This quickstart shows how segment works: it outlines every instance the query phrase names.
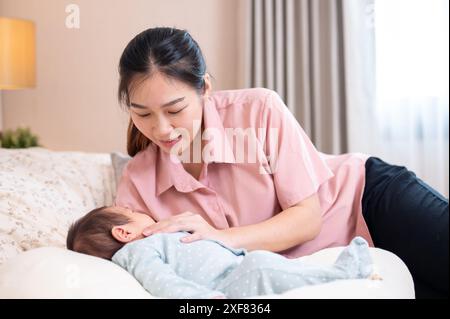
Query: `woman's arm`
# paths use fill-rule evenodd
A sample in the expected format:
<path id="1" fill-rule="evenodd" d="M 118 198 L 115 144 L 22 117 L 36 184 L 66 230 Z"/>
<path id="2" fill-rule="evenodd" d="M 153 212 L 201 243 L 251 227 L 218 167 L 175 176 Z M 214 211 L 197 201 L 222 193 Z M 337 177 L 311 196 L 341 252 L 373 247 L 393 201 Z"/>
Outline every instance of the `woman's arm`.
<path id="1" fill-rule="evenodd" d="M 181 239 L 185 244 L 191 242 L 202 239 L 212 239 L 220 241 L 229 246 L 235 248 L 244 248 L 248 250 L 266 250 L 277 252 L 303 243 L 313 239 L 319 234 L 322 225 L 320 205 L 318 196 L 315 194 L 279 213 L 275 216 L 267 220 L 257 224 L 220 230 L 216 229 L 207 223 L 200 215 L 189 212 L 184 213 L 156 223 L 144 230 L 143 235 L 148 236 L 155 233 L 185 231 L 192 233 Z"/>
<path id="2" fill-rule="evenodd" d="M 228 244 L 233 247 L 238 247 L 245 248 L 249 250 L 257 250 L 262 249 L 274 252 L 278 252 L 306 242 L 312 240 L 320 233 L 322 221 L 320 206 L 318 196 L 314 194 L 301 202 L 283 211 L 271 218 L 262 222 L 247 226 L 237 227 L 221 230 L 226 236 L 225 237 Z"/>

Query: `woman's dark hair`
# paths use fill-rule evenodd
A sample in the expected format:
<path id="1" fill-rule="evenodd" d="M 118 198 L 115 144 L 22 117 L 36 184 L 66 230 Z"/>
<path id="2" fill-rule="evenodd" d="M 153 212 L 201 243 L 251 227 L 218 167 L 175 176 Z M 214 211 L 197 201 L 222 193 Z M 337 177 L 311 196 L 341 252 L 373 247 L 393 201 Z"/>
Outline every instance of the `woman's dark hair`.
<path id="1" fill-rule="evenodd" d="M 66 245 L 69 250 L 103 258 L 110 260 L 115 253 L 125 245 L 125 244 L 117 240 L 112 236 L 111 231 L 114 226 L 124 225 L 130 222 L 129 218 L 118 213 L 112 212 L 105 206 L 91 211 L 71 225 L 69 229 L 66 241 Z"/>
<path id="2" fill-rule="evenodd" d="M 200 94 L 202 93 L 205 87 L 204 77 L 206 72 L 206 65 L 200 47 L 187 31 L 173 28 L 162 27 L 148 29 L 142 32 L 129 42 L 121 56 L 119 66 L 119 71 L 120 79 L 118 93 L 118 98 L 120 103 L 130 107 L 130 93 L 137 80 L 146 79 L 156 72 L 160 72 L 168 77 L 182 82 L 190 86 Z M 130 118 L 127 136 L 127 151 L 130 156 L 133 156 L 143 149 L 147 148 L 151 141 L 144 136 L 134 125 Z"/>

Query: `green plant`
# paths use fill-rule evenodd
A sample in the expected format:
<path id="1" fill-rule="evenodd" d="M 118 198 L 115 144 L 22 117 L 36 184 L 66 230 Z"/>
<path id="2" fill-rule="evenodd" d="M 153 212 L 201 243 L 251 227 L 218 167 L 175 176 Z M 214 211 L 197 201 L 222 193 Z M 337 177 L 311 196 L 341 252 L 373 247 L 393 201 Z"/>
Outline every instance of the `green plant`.
<path id="1" fill-rule="evenodd" d="M 38 143 L 38 137 L 32 133 L 29 128 L 23 128 L 19 127 L 18 129 L 14 130 L 7 130 L 2 133 L 0 131 L 0 147 L 5 148 L 24 148 L 40 146 Z"/>

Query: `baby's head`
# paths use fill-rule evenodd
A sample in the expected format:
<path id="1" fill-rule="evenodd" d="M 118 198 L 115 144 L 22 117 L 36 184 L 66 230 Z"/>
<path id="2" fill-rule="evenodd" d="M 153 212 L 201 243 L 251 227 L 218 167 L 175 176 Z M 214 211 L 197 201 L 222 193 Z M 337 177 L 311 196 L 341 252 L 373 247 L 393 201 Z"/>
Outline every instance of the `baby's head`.
<path id="1" fill-rule="evenodd" d="M 103 258 L 110 260 L 115 253 L 127 243 L 143 238 L 142 232 L 147 227 L 156 222 L 149 216 L 142 213 L 134 212 L 129 209 L 115 206 L 96 208 L 72 224 L 68 232 L 67 239 L 67 248 L 74 251 Z"/>

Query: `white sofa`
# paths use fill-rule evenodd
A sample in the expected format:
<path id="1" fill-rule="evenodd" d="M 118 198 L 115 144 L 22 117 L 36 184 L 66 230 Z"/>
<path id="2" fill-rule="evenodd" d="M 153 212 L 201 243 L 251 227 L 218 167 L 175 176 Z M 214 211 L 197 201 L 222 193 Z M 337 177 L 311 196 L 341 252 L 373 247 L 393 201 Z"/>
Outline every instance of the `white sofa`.
<path id="1" fill-rule="evenodd" d="M 0 149 L 0 298 L 154 298 L 127 272 L 113 263 L 97 258 L 72 252 L 65 249 L 65 238 L 68 227 L 76 219 L 95 207 L 112 204 L 116 187 L 115 168 L 112 164 L 110 154 L 105 153 L 99 154 L 75 152 L 58 152 L 40 148 L 32 148 L 21 150 L 12 150 Z M 414 298 L 414 288 L 412 278 L 405 264 L 394 254 L 380 249 L 370 248 L 377 271 L 383 280 L 379 281 L 365 280 L 343 280 L 325 284 L 294 289 L 279 295 L 260 296 L 263 298 Z M 342 248 L 335 246 L 301 258 L 316 263 L 332 264 Z"/>

